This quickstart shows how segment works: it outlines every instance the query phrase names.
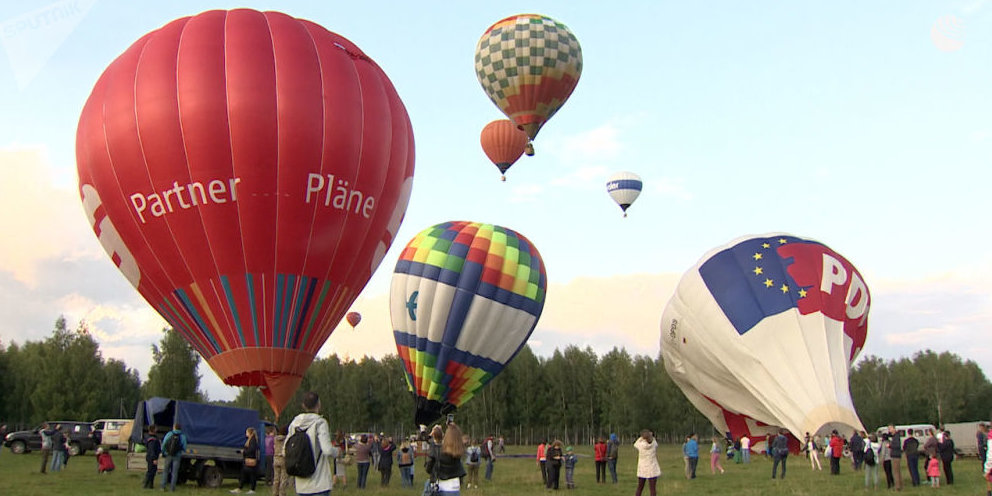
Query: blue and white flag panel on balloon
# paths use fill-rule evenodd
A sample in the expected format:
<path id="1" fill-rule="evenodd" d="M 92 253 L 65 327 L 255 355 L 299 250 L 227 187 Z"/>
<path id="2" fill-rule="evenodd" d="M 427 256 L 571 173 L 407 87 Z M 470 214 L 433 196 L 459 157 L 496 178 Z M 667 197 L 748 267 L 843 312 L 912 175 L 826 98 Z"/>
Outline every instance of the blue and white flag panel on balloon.
<path id="1" fill-rule="evenodd" d="M 778 426 L 786 428 L 797 437 L 809 433 L 863 429 L 849 394 L 848 369 L 865 343 L 870 296 L 868 289 L 858 271 L 843 257 L 819 242 L 784 234 L 743 237 L 708 252 L 694 267 L 685 273 L 663 313 L 661 325 L 661 350 L 667 371 L 692 403 L 720 429 L 737 437 Z"/>

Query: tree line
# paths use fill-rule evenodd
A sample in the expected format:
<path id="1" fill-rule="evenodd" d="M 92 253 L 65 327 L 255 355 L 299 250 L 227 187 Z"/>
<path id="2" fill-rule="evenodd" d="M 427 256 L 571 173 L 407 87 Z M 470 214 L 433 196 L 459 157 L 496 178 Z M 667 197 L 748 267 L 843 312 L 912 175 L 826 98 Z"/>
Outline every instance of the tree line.
<path id="1" fill-rule="evenodd" d="M 471 436 L 502 435 L 511 443 L 533 443 L 542 438 L 556 437 L 576 444 L 612 432 L 628 439 L 644 428 L 654 429 L 663 440 L 673 442 L 692 432 L 709 435 L 712 429 L 707 419 L 693 407 L 665 372 L 662 360 L 616 348 L 599 357 L 590 347 L 567 346 L 548 357 L 539 357 L 526 345 L 505 370 L 455 413 L 457 421 Z M 43 341 L 0 346 L 0 422 L 26 427 L 47 420 L 87 420 L 133 416 L 137 401 L 154 395 L 192 401 L 211 401 L 200 389 L 200 357 L 177 333 L 165 328 L 160 342 L 151 347 L 153 362 L 146 381 L 120 360 L 104 359 L 84 322 L 71 332 L 60 317 L 51 336 Z M 870 355 L 857 363 L 850 373 L 851 394 L 861 419 L 868 430 L 889 423 L 943 423 L 986 419 L 992 407 L 992 385 L 976 364 L 949 353 L 926 351 L 892 361 Z M 241 388 L 234 401 L 215 403 L 259 410 L 263 417 L 285 424 L 299 411 L 302 391 L 317 391 L 333 429 L 345 432 L 386 432 L 396 435 L 413 434 L 414 399 L 408 391 L 403 364 L 396 355 L 350 360 L 333 355 L 314 361 L 286 409 L 277 420 L 258 388 Z"/>

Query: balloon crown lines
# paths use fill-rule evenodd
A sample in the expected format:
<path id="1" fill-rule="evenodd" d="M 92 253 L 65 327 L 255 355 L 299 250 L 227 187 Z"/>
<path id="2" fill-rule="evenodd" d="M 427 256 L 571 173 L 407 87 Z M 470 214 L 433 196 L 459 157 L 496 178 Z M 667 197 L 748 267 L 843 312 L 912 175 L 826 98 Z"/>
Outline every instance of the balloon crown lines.
<path id="1" fill-rule="evenodd" d="M 145 214 L 149 213 L 154 217 L 160 217 L 179 211 L 214 204 L 236 203 L 238 199 L 238 187 L 243 180 L 239 176 L 205 181 L 191 181 L 182 185 L 177 181 L 173 181 L 172 188 L 157 192 L 149 193 L 135 192 L 129 196 L 134 211 L 143 224 L 147 222 Z M 305 203 L 321 203 L 326 207 L 353 212 L 367 219 L 371 217 L 375 207 L 375 197 L 352 188 L 348 180 L 336 179 L 334 174 L 323 175 L 314 173 L 309 173 L 303 192 Z"/>

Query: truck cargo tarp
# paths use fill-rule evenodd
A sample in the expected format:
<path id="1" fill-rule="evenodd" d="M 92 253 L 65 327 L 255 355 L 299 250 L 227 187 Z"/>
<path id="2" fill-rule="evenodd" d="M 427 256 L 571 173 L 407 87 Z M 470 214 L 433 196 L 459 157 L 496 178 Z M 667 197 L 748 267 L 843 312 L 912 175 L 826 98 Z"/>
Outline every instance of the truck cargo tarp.
<path id="1" fill-rule="evenodd" d="M 202 404 L 156 397 L 140 402 L 136 411 L 135 426 L 141 425 L 142 430 L 151 424 L 170 427 L 177 421 L 186 436 L 189 444 L 200 444 L 230 447 L 242 447 L 245 441 L 245 430 L 249 427 L 259 427 L 258 411 L 245 409 Z M 140 429 L 137 434 L 140 440 Z M 132 439 L 136 438 L 132 433 Z"/>

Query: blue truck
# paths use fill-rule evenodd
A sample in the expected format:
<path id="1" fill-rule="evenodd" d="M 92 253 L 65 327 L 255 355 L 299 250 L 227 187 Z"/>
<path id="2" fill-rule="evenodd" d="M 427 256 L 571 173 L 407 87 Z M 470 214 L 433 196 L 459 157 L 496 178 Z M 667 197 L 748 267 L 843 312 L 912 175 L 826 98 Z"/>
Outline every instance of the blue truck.
<path id="1" fill-rule="evenodd" d="M 171 430 L 174 423 L 178 423 L 187 438 L 187 448 L 182 454 L 178 485 L 195 480 L 199 486 L 219 488 L 225 478 L 238 478 L 242 465 L 242 451 L 245 441 L 245 432 L 248 427 L 256 427 L 260 439 L 264 438 L 265 428 L 271 424 L 260 419 L 257 411 L 253 410 L 213 405 L 156 397 L 138 403 L 128 449 L 127 466 L 128 470 L 142 471 L 146 469 L 144 444 L 149 425 L 156 425 L 156 436 L 161 440 Z M 260 460 L 264 462 L 264 443 L 259 443 L 263 452 Z M 263 474 L 265 469 L 261 463 L 258 469 Z M 159 462 L 159 471 L 163 469 L 163 462 Z"/>

